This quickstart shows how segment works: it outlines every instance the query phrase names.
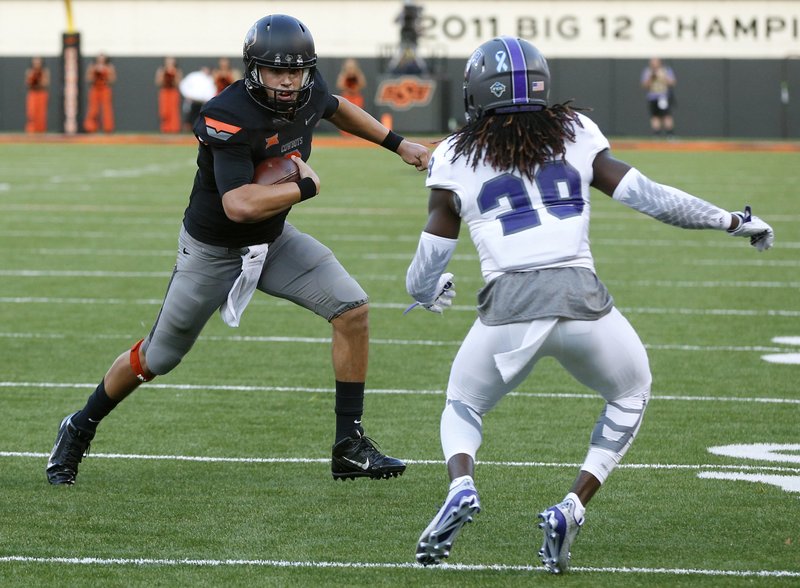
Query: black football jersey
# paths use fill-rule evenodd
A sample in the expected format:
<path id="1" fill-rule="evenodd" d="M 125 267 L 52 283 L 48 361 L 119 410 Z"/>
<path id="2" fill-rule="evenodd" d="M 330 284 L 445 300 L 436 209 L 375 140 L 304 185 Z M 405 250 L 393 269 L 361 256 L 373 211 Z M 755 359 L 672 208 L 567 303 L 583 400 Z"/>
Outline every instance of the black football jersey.
<path id="1" fill-rule="evenodd" d="M 312 133 L 320 119 L 332 116 L 338 107 L 338 100 L 330 93 L 322 76 L 317 71 L 309 102 L 296 112 L 294 120 L 288 121 L 275 115 L 254 101 L 249 95 L 242 80 L 235 82 L 205 104 L 194 125 L 194 132 L 199 142 L 196 173 L 190 199 L 184 215 L 184 225 L 192 237 L 211 245 L 238 248 L 272 241 L 281 234 L 288 210 L 268 219 L 255 223 L 237 223 L 226 217 L 222 204 L 222 195 L 228 191 L 252 182 L 255 168 L 261 161 L 270 157 L 298 155 L 305 161 L 310 157 Z"/>

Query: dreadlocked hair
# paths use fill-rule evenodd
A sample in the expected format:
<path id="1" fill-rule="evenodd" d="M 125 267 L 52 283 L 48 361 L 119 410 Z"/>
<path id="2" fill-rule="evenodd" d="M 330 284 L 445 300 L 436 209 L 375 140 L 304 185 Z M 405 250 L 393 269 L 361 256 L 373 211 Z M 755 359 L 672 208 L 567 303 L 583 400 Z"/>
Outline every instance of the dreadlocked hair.
<path id="1" fill-rule="evenodd" d="M 454 133 L 453 161 L 463 155 L 474 170 L 482 161 L 497 170 L 516 170 L 532 182 L 537 166 L 565 156 L 566 150 L 565 142 L 575 140 L 575 124 L 582 126 L 577 113 L 588 109 L 570 106 L 570 101 L 537 111 L 521 112 L 506 114 L 491 113 L 470 122 Z"/>

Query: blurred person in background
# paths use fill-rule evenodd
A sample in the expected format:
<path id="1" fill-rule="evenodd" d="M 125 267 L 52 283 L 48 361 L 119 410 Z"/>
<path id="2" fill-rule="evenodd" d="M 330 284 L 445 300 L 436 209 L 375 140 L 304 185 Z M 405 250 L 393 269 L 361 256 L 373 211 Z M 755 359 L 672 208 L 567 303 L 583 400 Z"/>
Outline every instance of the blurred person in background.
<path id="1" fill-rule="evenodd" d="M 183 98 L 182 110 L 183 116 L 183 128 L 190 133 L 201 110 L 205 103 L 216 95 L 217 91 L 211 71 L 210 67 L 204 66 L 198 70 L 191 72 L 184 77 L 179 84 L 179 89 L 180 93 Z"/>
<path id="2" fill-rule="evenodd" d="M 367 84 L 365 76 L 356 59 L 348 58 L 343 63 L 336 81 L 336 86 L 339 91 L 341 96 L 357 106 L 363 109 L 365 104 L 364 97 L 362 93 Z"/>
<path id="3" fill-rule="evenodd" d="M 660 135 L 665 134 L 670 137 L 674 135 L 674 123 L 672 112 L 674 105 L 674 87 L 676 83 L 676 77 L 671 67 L 664 65 L 660 59 L 655 57 L 650 59 L 648 66 L 644 68 L 641 77 L 641 87 L 645 90 L 650 116 L 650 126 L 654 135 Z"/>
<path id="4" fill-rule="evenodd" d="M 161 133 L 179 133 L 181 128 L 181 98 L 178 86 L 182 79 L 182 71 L 178 66 L 175 58 L 170 56 L 164 58 L 164 63 L 157 70 L 155 76 L 155 84 L 158 88 L 158 109 Z"/>
<path id="5" fill-rule="evenodd" d="M 412 0 L 403 0 L 403 6 L 395 21 L 400 27 L 400 43 L 396 53 L 387 66 L 389 72 L 398 75 L 425 75 L 428 71 L 427 64 L 418 53 L 418 43 L 421 30 L 420 20 L 423 12 L 423 7 L 417 4 Z"/>
<path id="6" fill-rule="evenodd" d="M 112 133 L 115 127 L 112 86 L 116 82 L 117 76 L 115 67 L 107 56 L 101 53 L 89 67 L 86 74 L 86 80 L 89 85 L 88 104 L 87 114 L 84 121 L 84 130 L 89 133 L 97 132 L 101 119 L 103 132 Z"/>
<path id="7" fill-rule="evenodd" d="M 231 67 L 229 58 L 223 58 L 218 59 L 218 66 L 213 71 L 212 73 L 217 95 L 236 80 L 241 78 L 241 72 Z"/>
<path id="8" fill-rule="evenodd" d="M 25 132 L 30 133 L 44 133 L 47 129 L 47 115 L 50 79 L 49 69 L 44 66 L 42 58 L 37 56 L 32 58 L 31 65 L 25 72 L 25 81 L 27 89 L 26 104 L 26 121 Z"/>
<path id="9" fill-rule="evenodd" d="M 365 100 L 362 92 L 366 86 L 366 79 L 357 61 L 352 58 L 348 58 L 343 63 L 336 81 L 336 85 L 342 97 L 358 107 L 363 109 L 365 104 Z M 340 134 L 344 136 L 351 136 L 346 132 L 340 129 Z"/>

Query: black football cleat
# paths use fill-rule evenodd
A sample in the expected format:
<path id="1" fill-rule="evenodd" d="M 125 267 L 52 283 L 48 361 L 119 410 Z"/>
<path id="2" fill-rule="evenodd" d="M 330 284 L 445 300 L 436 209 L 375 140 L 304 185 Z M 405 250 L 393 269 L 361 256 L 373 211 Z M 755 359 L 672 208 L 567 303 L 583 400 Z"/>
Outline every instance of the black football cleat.
<path id="1" fill-rule="evenodd" d="M 73 485 L 78 472 L 78 465 L 87 453 L 94 434 L 77 428 L 72 423 L 72 419 L 77 412 L 64 418 L 61 423 L 47 466 L 46 471 L 49 483 L 55 485 Z"/>
<path id="2" fill-rule="evenodd" d="M 380 452 L 372 439 L 362 435 L 355 437 L 348 437 L 335 444 L 332 449 L 332 475 L 335 480 L 344 479 L 354 479 L 358 477 L 368 477 L 372 479 L 378 479 L 396 477 L 404 472 L 406 465 L 401 460 L 387 456 Z"/>

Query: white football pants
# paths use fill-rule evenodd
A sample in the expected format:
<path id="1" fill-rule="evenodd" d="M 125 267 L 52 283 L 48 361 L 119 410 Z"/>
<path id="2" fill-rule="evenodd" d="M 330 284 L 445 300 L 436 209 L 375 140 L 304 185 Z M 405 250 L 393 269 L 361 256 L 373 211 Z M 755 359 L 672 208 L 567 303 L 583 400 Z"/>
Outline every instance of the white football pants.
<path id="1" fill-rule="evenodd" d="M 481 417 L 494 407 L 502 398 L 525 380 L 541 357 L 553 357 L 580 382 L 600 394 L 607 401 L 591 437 L 591 448 L 584 467 L 603 482 L 627 450 L 638 431 L 649 396 L 651 377 L 646 350 L 633 328 L 617 309 L 613 308 L 608 314 L 596 321 L 583 321 L 563 319 L 547 319 L 497 326 L 486 326 L 477 319 L 462 344 L 452 365 L 447 391 L 447 403 L 441 420 L 441 439 L 446 461 L 458 453 L 467 453 L 474 459 L 481 442 L 482 430 Z"/>

